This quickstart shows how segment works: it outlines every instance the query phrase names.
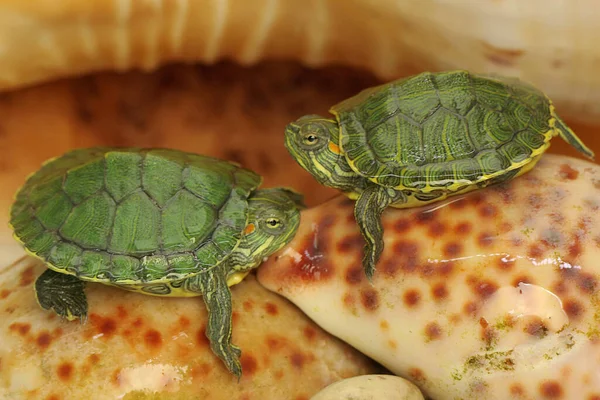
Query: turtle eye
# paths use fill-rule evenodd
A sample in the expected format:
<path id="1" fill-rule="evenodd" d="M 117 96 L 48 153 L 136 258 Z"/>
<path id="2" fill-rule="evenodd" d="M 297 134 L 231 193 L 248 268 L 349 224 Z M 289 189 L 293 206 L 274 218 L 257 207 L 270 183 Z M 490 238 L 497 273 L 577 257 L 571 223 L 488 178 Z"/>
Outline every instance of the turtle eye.
<path id="1" fill-rule="evenodd" d="M 316 135 L 312 133 L 308 133 L 310 134 L 305 135 L 303 139 L 304 144 L 308 146 L 312 146 L 317 144 L 319 141 L 319 137 Z"/>
<path id="2" fill-rule="evenodd" d="M 281 225 L 281 221 L 277 218 L 276 218 L 270 217 L 272 218 L 267 218 L 265 222 L 266 222 L 267 227 L 272 228 L 276 228 L 280 226 Z"/>
<path id="3" fill-rule="evenodd" d="M 284 225 L 282 219 L 281 219 L 277 217 L 268 217 L 263 220 L 263 224 L 265 231 L 273 235 L 277 235 L 284 231 Z"/>

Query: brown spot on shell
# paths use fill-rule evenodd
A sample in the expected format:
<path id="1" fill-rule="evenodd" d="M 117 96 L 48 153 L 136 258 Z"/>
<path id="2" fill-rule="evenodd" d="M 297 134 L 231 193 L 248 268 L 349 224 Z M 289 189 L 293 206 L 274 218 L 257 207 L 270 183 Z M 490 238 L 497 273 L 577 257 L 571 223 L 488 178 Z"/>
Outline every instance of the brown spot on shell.
<path id="1" fill-rule="evenodd" d="M 577 319 L 583 314 L 584 310 L 584 306 L 580 303 L 577 301 L 573 299 L 567 299 L 563 301 L 563 308 L 564 310 L 567 314 L 569 318 L 573 319 Z"/>
<path id="2" fill-rule="evenodd" d="M 427 341 L 431 341 L 435 340 L 440 339 L 442 333 L 442 329 L 441 328 L 437 322 L 431 322 L 426 325 L 424 330 L 426 338 Z"/>
<path id="3" fill-rule="evenodd" d="M 23 336 L 27 335 L 31 328 L 31 325 L 28 323 L 20 323 L 16 322 L 9 325 L 9 330 L 13 332 L 15 332 Z"/>
<path id="4" fill-rule="evenodd" d="M 416 213 L 414 217 L 416 222 L 419 224 L 428 224 L 436 219 L 437 213 L 437 211 L 424 211 L 422 212 Z"/>
<path id="5" fill-rule="evenodd" d="M 488 350 L 491 346 L 497 338 L 498 334 L 495 329 L 488 325 L 488 321 L 483 318 L 479 318 L 479 325 L 481 328 L 481 339 L 485 344 Z"/>
<path id="6" fill-rule="evenodd" d="M 310 326 L 306 326 L 303 331 L 304 337 L 310 342 L 314 341 L 316 337 L 317 333 L 315 329 L 314 328 Z"/>
<path id="7" fill-rule="evenodd" d="M 563 224 L 565 220 L 565 218 L 563 214 L 559 211 L 554 211 L 550 213 L 549 214 L 550 218 L 554 224 L 559 225 Z"/>
<path id="8" fill-rule="evenodd" d="M 506 184 L 502 184 L 495 187 L 496 193 L 499 194 L 504 204 L 511 204 L 514 202 L 515 196 L 511 186 Z"/>
<path id="9" fill-rule="evenodd" d="M 574 242 L 569 245 L 569 258 L 574 259 L 576 259 L 580 255 L 582 250 L 581 247 L 581 241 L 576 236 L 573 240 L 573 241 Z"/>
<path id="10" fill-rule="evenodd" d="M 240 317 L 239 312 L 235 311 L 233 311 L 232 314 L 232 324 L 236 324 Z"/>
<path id="11" fill-rule="evenodd" d="M 389 329 L 389 323 L 385 320 L 381 320 L 380 323 L 380 327 L 382 331 L 388 331 Z"/>
<path id="12" fill-rule="evenodd" d="M 136 328 L 138 328 L 142 326 L 143 325 L 143 321 L 141 317 L 137 317 L 132 323 L 132 326 Z"/>
<path id="13" fill-rule="evenodd" d="M 428 232 L 430 237 L 434 238 L 441 237 L 446 231 L 447 230 L 446 225 L 438 221 L 435 221 L 430 224 Z"/>
<path id="14" fill-rule="evenodd" d="M 460 255 L 462 251 L 463 247 L 461 243 L 457 242 L 448 242 L 444 247 L 443 252 L 446 257 L 450 258 L 454 258 Z"/>
<path id="15" fill-rule="evenodd" d="M 559 173 L 559 177 L 564 180 L 574 180 L 578 179 L 579 171 L 567 164 L 562 164 L 560 167 Z"/>
<path id="16" fill-rule="evenodd" d="M 446 285 L 442 282 L 435 284 L 431 289 L 431 293 L 434 300 L 439 301 L 445 300 L 448 296 L 448 290 Z"/>
<path id="17" fill-rule="evenodd" d="M 468 301 L 470 302 L 466 302 L 463 307 L 463 312 L 468 315 L 470 316 L 474 316 L 476 313 L 478 309 L 478 305 L 477 303 L 473 301 Z"/>
<path id="18" fill-rule="evenodd" d="M 277 305 L 271 302 L 266 302 L 264 308 L 265 306 L 265 311 L 270 315 L 274 316 L 278 314 L 279 311 Z"/>
<path id="19" fill-rule="evenodd" d="M 364 308 L 368 311 L 372 311 L 376 310 L 379 306 L 379 299 L 378 294 L 375 290 L 371 289 L 366 289 L 361 291 L 361 302 Z"/>
<path id="20" fill-rule="evenodd" d="M 71 380 L 73 373 L 74 368 L 72 364 L 69 362 L 63 362 L 58 366 L 57 370 L 57 374 L 60 380 L 65 381 L 65 382 Z"/>
<path id="21" fill-rule="evenodd" d="M 279 369 L 275 371 L 274 376 L 275 380 L 279 381 L 280 380 L 283 378 L 284 374 L 283 370 Z"/>
<path id="22" fill-rule="evenodd" d="M 507 233 L 513 230 L 513 225 L 510 223 L 505 221 L 501 223 L 498 229 L 500 233 Z"/>
<path id="23" fill-rule="evenodd" d="M 268 335 L 265 340 L 267 345 L 269 349 L 273 351 L 277 351 L 281 349 L 285 346 L 285 339 L 277 336 L 274 336 Z"/>
<path id="24" fill-rule="evenodd" d="M 4 290 L 0 291 L 0 299 L 4 299 L 8 297 L 9 296 L 11 292 L 9 290 L 3 289 Z"/>
<path id="25" fill-rule="evenodd" d="M 197 365 L 191 368 L 191 374 L 194 379 L 198 379 L 198 378 L 202 379 L 207 376 L 209 375 L 213 368 L 210 364 L 205 362 L 202 362 Z"/>
<path id="26" fill-rule="evenodd" d="M 466 235 L 470 233 L 472 229 L 472 225 L 468 222 L 462 222 L 460 223 L 454 227 L 454 233 L 458 235 Z"/>
<path id="27" fill-rule="evenodd" d="M 306 359 L 306 358 L 303 353 L 298 352 L 294 352 L 290 357 L 291 365 L 297 369 L 303 369 Z"/>
<path id="28" fill-rule="evenodd" d="M 600 394 L 592 394 L 588 396 L 587 400 L 600 400 Z"/>
<path id="29" fill-rule="evenodd" d="M 479 321 L 480 326 L 485 329 L 485 327 L 486 329 L 489 325 L 486 319 L 482 317 L 481 317 Z"/>
<path id="30" fill-rule="evenodd" d="M 120 319 L 124 319 L 126 318 L 128 314 L 124 306 L 123 305 L 119 305 L 118 307 L 117 305 L 117 317 Z"/>
<path id="31" fill-rule="evenodd" d="M 346 272 L 345 279 L 348 284 L 353 285 L 359 284 L 362 281 L 364 273 L 362 266 L 354 266 L 356 267 L 351 267 L 346 270 Z"/>
<path id="32" fill-rule="evenodd" d="M 514 49 L 500 48 L 493 45 L 485 41 L 481 41 L 483 48 L 483 52 L 485 56 L 488 60 L 494 64 L 507 67 L 515 66 L 520 58 L 525 54 L 525 51 L 521 49 Z"/>
<path id="33" fill-rule="evenodd" d="M 419 368 L 415 367 L 408 369 L 408 374 L 410 378 L 415 381 L 422 381 L 426 380 L 424 372 Z"/>
<path id="34" fill-rule="evenodd" d="M 418 260 L 419 251 L 419 247 L 418 243 L 411 241 L 407 241 L 401 240 L 393 244 L 393 257 L 392 255 L 393 262 L 397 264 L 403 271 L 407 272 L 411 272 L 415 270 L 417 266 Z"/>
<path id="35" fill-rule="evenodd" d="M 474 277 L 470 276 L 471 277 L 467 277 L 467 282 L 470 286 L 472 291 L 480 298 L 485 299 L 492 295 L 498 289 L 498 285 L 492 281 L 488 280 L 480 280 Z"/>
<path id="36" fill-rule="evenodd" d="M 465 197 L 458 199 L 456 199 L 448 204 L 448 207 L 451 209 L 460 209 L 464 208 L 467 204 L 467 201 Z"/>
<path id="37" fill-rule="evenodd" d="M 584 272 L 579 274 L 577 281 L 577 285 L 579 289 L 583 292 L 587 294 L 592 294 L 596 291 L 597 285 L 597 279 L 592 275 L 588 273 Z"/>
<path id="38" fill-rule="evenodd" d="M 564 296 L 567 292 L 567 286 L 565 282 L 566 281 L 560 280 L 554 284 L 552 285 L 552 289 L 551 291 L 555 294 L 560 296 Z"/>
<path id="39" fill-rule="evenodd" d="M 548 329 L 542 320 L 538 317 L 530 317 L 529 321 L 524 328 L 524 332 L 539 339 L 543 338 L 548 334 Z"/>
<path id="40" fill-rule="evenodd" d="M 492 204 L 485 204 L 480 207 L 478 211 L 480 216 L 486 218 L 492 218 L 496 216 L 498 212 L 496 207 Z"/>
<path id="41" fill-rule="evenodd" d="M 249 312 L 253 309 L 253 302 L 250 300 L 245 300 L 243 303 L 243 307 L 244 311 Z"/>
<path id="42" fill-rule="evenodd" d="M 544 382 L 540 385 L 539 390 L 540 394 L 547 399 L 558 399 L 562 398 L 563 394 L 563 390 L 561 385 L 558 381 L 551 380 Z"/>
<path id="43" fill-rule="evenodd" d="M 409 230 L 411 226 L 411 222 L 408 219 L 404 218 L 400 218 L 395 221 L 393 225 L 393 229 L 398 233 L 404 233 Z"/>
<path id="44" fill-rule="evenodd" d="M 510 387 L 510 391 L 511 395 L 516 396 L 522 396 L 525 394 L 525 390 L 522 385 L 523 384 L 517 383 L 513 383 Z"/>
<path id="45" fill-rule="evenodd" d="M 50 345 L 52 341 L 52 338 L 48 331 L 42 331 L 37 335 L 36 339 L 36 343 L 37 345 L 42 351 L 47 349 Z"/>
<path id="46" fill-rule="evenodd" d="M 147 348 L 157 349 L 160 348 L 162 344 L 162 338 L 161 333 L 156 330 L 152 329 L 149 329 L 144 335 L 144 342 Z"/>
<path id="47" fill-rule="evenodd" d="M 88 356 L 88 362 L 92 365 L 94 365 L 98 363 L 100 359 L 100 357 L 98 354 L 94 353 L 93 353 Z"/>
<path id="48" fill-rule="evenodd" d="M 451 274 L 453 272 L 454 268 L 454 263 L 452 262 L 443 262 L 441 263 L 440 263 L 438 268 L 437 270 L 440 276 L 447 276 Z"/>
<path id="49" fill-rule="evenodd" d="M 60 400 L 60 397 L 59 396 L 55 394 L 52 394 L 47 397 L 46 396 L 46 400 Z"/>
<path id="50" fill-rule="evenodd" d="M 388 346 L 393 349 L 397 349 L 397 342 L 395 340 L 391 339 L 389 339 L 388 342 Z"/>
<path id="51" fill-rule="evenodd" d="M 115 334 L 117 329 L 117 325 L 114 319 L 109 317 L 103 317 L 97 314 L 92 313 L 90 316 L 90 321 L 91 325 L 95 328 L 97 332 L 103 334 L 103 338 L 108 338 Z"/>
<path id="52" fill-rule="evenodd" d="M 344 253 L 353 252 L 357 250 L 362 250 L 365 243 L 363 237 L 359 234 L 350 235 L 346 236 L 339 241 L 337 245 L 338 252 Z"/>
<path id="53" fill-rule="evenodd" d="M 543 248 L 540 244 L 534 243 L 529 248 L 528 252 L 528 256 L 532 258 L 537 259 L 543 256 L 544 252 Z"/>
<path id="54" fill-rule="evenodd" d="M 518 276 L 513 279 L 512 284 L 514 287 L 518 287 L 520 283 L 521 284 L 532 284 L 534 283 L 532 278 L 529 276 L 524 274 Z"/>
<path id="55" fill-rule="evenodd" d="M 477 239 L 477 243 L 478 243 L 480 247 L 486 247 L 491 246 L 494 242 L 496 237 L 493 233 L 489 232 L 483 232 L 478 235 Z"/>
<path id="56" fill-rule="evenodd" d="M 189 318 L 184 316 L 180 316 L 179 321 L 178 321 L 180 326 L 184 329 L 190 326 L 191 322 Z"/>
<path id="57" fill-rule="evenodd" d="M 418 305 L 421 299 L 421 295 L 418 289 L 409 289 L 404 293 L 403 300 L 404 298 L 404 303 L 407 307 L 412 308 Z"/>
<path id="58" fill-rule="evenodd" d="M 251 376 L 255 374 L 258 368 L 258 365 L 256 359 L 251 355 L 242 353 L 242 355 L 240 361 L 241 363 L 244 376 Z"/>
<path id="59" fill-rule="evenodd" d="M 472 192 L 469 194 L 467 196 L 468 201 L 473 205 L 477 206 L 485 202 L 487 196 L 481 191 L 474 191 L 476 192 Z"/>
<path id="60" fill-rule="evenodd" d="M 528 202 L 531 207 L 535 210 L 539 210 L 542 205 L 543 205 L 544 201 L 544 199 L 538 194 L 531 194 L 528 198 Z"/>
<path id="61" fill-rule="evenodd" d="M 347 308 L 351 310 L 355 308 L 355 300 L 354 296 L 350 293 L 345 293 L 342 300 L 344 304 L 346 307 Z"/>
<path id="62" fill-rule="evenodd" d="M 513 268 L 515 263 L 515 259 L 513 259 L 506 257 L 499 257 L 497 260 L 497 267 L 502 270 L 504 271 L 508 271 L 512 269 Z"/>
<path id="63" fill-rule="evenodd" d="M 33 266 L 31 266 L 21 272 L 20 277 L 19 285 L 23 287 L 29 285 L 33 282 L 34 278 L 34 273 Z"/>

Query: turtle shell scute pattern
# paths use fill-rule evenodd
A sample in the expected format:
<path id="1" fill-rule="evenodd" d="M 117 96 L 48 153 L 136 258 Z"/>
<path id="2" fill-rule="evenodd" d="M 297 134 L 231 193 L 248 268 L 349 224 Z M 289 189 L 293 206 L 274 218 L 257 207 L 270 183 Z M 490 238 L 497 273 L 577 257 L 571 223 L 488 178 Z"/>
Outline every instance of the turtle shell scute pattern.
<path id="1" fill-rule="evenodd" d="M 451 187 L 455 190 L 494 178 L 528 163 L 536 155 L 546 149 L 553 134 L 550 102 L 543 93 L 523 82 L 471 74 L 464 70 L 445 73 L 426 73 L 368 89 L 334 106 L 331 111 L 337 118 L 340 125 L 340 146 L 353 170 L 380 185 L 420 192 L 428 192 Z"/>
<path id="2" fill-rule="evenodd" d="M 39 171 L 30 176 L 17 194 L 11 213 L 11 222 L 16 236 L 29 252 L 42 259 L 53 269 L 75 275 L 85 280 L 113 282 L 122 284 L 167 282 L 188 277 L 220 263 L 238 244 L 247 221 L 247 197 L 261 182 L 261 177 L 253 172 L 220 159 L 168 149 L 141 149 L 93 148 L 75 150 L 45 163 Z"/>

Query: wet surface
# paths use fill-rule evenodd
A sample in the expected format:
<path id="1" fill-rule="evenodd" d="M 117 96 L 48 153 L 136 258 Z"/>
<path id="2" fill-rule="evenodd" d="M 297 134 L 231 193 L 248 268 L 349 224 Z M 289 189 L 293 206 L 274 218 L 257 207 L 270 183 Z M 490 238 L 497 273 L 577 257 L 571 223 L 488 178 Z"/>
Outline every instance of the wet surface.
<path id="1" fill-rule="evenodd" d="M 402 376 L 410 376 L 435 399 L 463 398 L 492 399 L 509 398 L 513 389 L 524 399 L 555 398 L 591 398 L 600 392 L 600 376 L 594 372 L 600 364 L 598 291 L 600 287 L 600 220 L 594 209 L 600 194 L 594 183 L 600 175 L 600 168 L 590 163 L 548 154 L 533 171 L 511 182 L 416 209 L 388 209 L 384 214 L 385 248 L 372 285 L 365 278 L 361 265 L 362 252 L 351 203 L 340 197 L 304 213 L 302 227 L 293 242 L 259 268 L 259 281 L 268 288 L 287 297 L 321 326 Z"/>

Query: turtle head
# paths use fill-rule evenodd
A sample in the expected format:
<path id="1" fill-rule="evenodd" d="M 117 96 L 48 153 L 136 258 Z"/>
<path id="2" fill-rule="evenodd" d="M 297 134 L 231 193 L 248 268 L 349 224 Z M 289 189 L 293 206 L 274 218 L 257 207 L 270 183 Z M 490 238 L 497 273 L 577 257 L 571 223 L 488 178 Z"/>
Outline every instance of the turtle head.
<path id="1" fill-rule="evenodd" d="M 305 208 L 302 195 L 290 189 L 284 188 L 257 189 L 248 200 L 248 222 L 245 228 L 241 242 L 232 255 L 233 269 L 237 271 L 245 271 L 258 266 L 266 258 L 280 249 L 292 240 L 299 226 L 300 220 L 300 210 Z"/>
<path id="2" fill-rule="evenodd" d="M 303 168 L 309 172 L 323 185 L 345 190 L 348 185 L 335 171 L 351 171 L 339 147 L 339 126 L 336 121 L 316 115 L 306 115 L 287 125 L 285 132 L 285 145 L 291 155 Z"/>

